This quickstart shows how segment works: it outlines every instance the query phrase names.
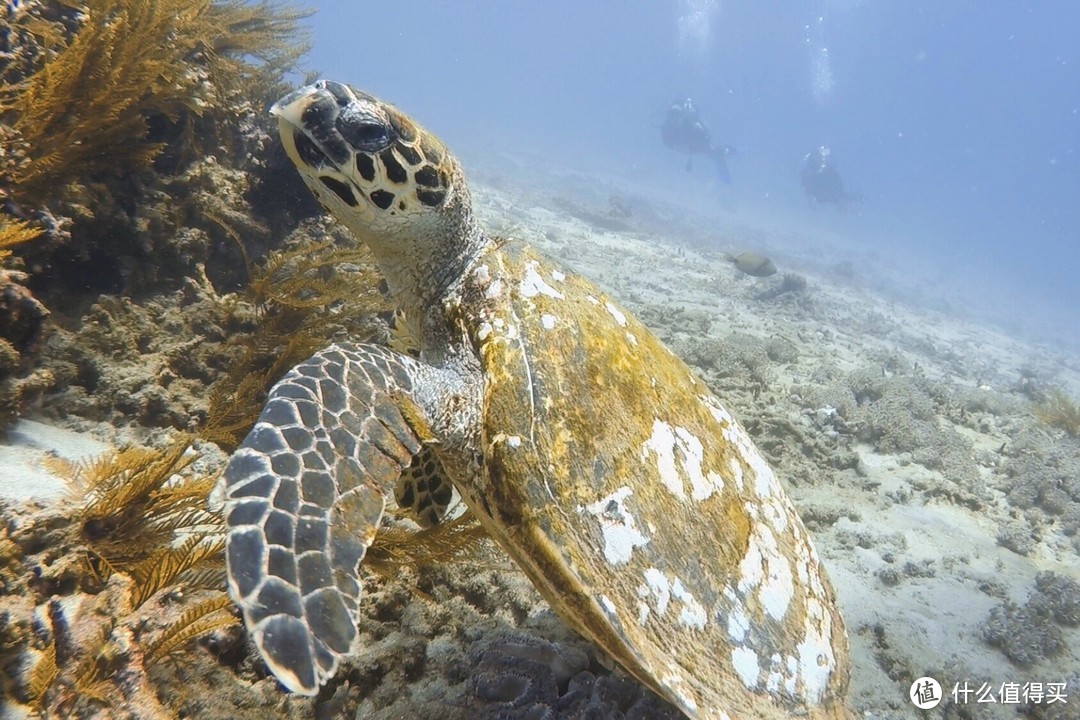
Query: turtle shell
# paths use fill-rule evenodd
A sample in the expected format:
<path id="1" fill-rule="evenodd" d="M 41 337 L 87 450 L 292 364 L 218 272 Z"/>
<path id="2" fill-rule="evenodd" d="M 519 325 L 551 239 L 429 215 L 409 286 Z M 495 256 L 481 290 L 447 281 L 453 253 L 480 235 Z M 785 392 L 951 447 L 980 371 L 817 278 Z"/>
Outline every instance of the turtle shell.
<path id="1" fill-rule="evenodd" d="M 694 718 L 843 717 L 848 673 L 848 642 L 833 590 L 807 532 L 775 476 L 746 433 L 695 374 L 636 319 L 588 282 L 526 245 L 506 241 L 479 259 L 465 279 L 459 320 L 480 357 L 485 378 L 483 432 L 484 471 L 458 489 L 491 534 L 523 568 L 545 598 L 565 620 L 635 676 Z"/>

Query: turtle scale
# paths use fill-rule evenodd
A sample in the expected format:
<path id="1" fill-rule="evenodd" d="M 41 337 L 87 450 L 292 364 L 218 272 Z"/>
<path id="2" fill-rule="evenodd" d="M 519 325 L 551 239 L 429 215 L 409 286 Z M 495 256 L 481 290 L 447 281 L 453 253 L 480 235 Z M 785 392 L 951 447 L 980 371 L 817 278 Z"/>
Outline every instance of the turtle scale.
<path id="1" fill-rule="evenodd" d="M 416 327 L 419 347 L 403 352 L 375 345 L 336 344 L 297 367 L 272 389 L 265 412 L 228 465 L 217 492 L 226 512 L 229 586 L 270 669 L 291 690 L 313 695 L 356 647 L 355 621 L 362 590 L 357 566 L 377 530 L 385 504 L 425 479 L 448 479 L 497 543 L 519 564 L 556 612 L 632 674 L 695 720 L 791 717 L 842 718 L 848 675 L 847 639 L 830 584 L 806 531 L 775 476 L 746 433 L 691 370 L 629 313 L 588 282 L 521 242 L 491 239 L 477 226 L 461 166 L 439 140 L 395 108 L 339 83 L 321 81 L 287 95 L 273 107 L 285 149 L 320 202 L 374 251 L 399 311 Z M 300 495 L 310 480 L 313 496 L 282 510 L 297 519 L 292 536 L 262 522 L 281 490 Z M 280 458 L 312 446 L 296 464 Z"/>

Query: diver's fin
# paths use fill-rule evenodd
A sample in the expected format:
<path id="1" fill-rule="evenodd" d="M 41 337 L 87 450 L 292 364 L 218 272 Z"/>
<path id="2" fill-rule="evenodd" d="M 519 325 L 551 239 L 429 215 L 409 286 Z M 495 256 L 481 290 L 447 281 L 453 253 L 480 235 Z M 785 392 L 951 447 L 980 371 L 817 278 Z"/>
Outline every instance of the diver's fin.
<path id="1" fill-rule="evenodd" d="M 731 184 L 731 176 L 725 159 L 722 154 L 717 154 L 715 157 L 715 161 L 717 176 L 720 182 L 724 184 Z"/>
<path id="2" fill-rule="evenodd" d="M 714 160 L 718 180 L 724 184 L 731 184 L 731 178 L 726 159 L 726 157 L 731 149 L 727 146 L 716 146 L 710 145 L 708 155 Z"/>

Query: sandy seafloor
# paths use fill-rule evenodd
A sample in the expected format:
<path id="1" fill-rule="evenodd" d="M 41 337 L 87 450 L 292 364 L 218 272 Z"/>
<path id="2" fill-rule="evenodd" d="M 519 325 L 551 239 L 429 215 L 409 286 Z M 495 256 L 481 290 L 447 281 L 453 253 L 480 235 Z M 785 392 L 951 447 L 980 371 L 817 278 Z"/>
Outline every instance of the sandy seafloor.
<path id="1" fill-rule="evenodd" d="M 596 282 L 636 314 L 696 369 L 747 428 L 777 472 L 813 535 L 839 596 L 852 644 L 851 707 L 864 718 L 969 717 L 1080 717 L 1080 629 L 1072 581 L 1080 578 L 1080 440 L 1040 425 L 1031 412 L 1038 390 L 1059 387 L 1080 398 L 1080 355 L 1065 343 L 1043 344 L 968 313 L 956 315 L 937 278 L 913 279 L 871 254 L 814 232 L 779 232 L 745 214 L 718 219 L 574 173 L 523 174 L 527 163 L 502 158 L 473 168 L 474 198 L 485 225 L 520 236 Z M 469 672 L 493 637 L 529 635 L 563 643 L 573 666 L 581 649 L 517 572 L 490 569 L 456 575 L 453 568 L 424 577 L 419 595 L 385 583 L 372 586 L 357 672 L 360 703 L 323 704 L 317 717 L 436 717 L 440 693 Z M 0 446 L 0 493 L 44 496 L 59 486 L 40 470 L 40 453 L 55 450 L 73 457 L 97 449 L 85 425 L 71 419 L 75 434 L 23 421 Z M 953 684 L 990 685 L 996 698 L 1003 683 L 1067 682 L 1068 705 L 952 704 Z M 745 250 L 769 253 L 781 271 L 768 279 L 741 275 L 721 254 Z M 946 701 L 935 710 L 917 711 L 908 700 L 909 683 L 927 674 L 945 685 Z M 1019 664 L 985 639 L 991 612 L 1009 602 L 1012 613 L 998 611 L 996 631 Z M 1058 575 L 1031 606 L 1038 573 Z M 283 703 L 281 716 L 305 716 L 302 703 Z M 270 680 L 256 684 L 263 699 L 278 691 Z"/>

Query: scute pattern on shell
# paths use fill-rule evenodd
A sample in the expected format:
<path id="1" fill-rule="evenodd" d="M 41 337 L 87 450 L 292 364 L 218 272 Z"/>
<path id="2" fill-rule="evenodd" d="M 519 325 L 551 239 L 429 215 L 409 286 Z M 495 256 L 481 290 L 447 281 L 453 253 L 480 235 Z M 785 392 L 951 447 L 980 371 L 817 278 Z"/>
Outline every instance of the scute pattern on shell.
<path id="1" fill-rule="evenodd" d="M 485 473 L 462 494 L 559 613 L 641 680 L 696 717 L 779 717 L 806 708 L 813 717 L 841 717 L 847 674 L 847 640 L 833 592 L 808 535 L 775 476 L 746 433 L 687 366 L 659 342 L 651 332 L 592 285 L 526 246 L 508 242 L 482 257 L 467 284 L 461 307 L 486 372 L 484 431 Z"/>

